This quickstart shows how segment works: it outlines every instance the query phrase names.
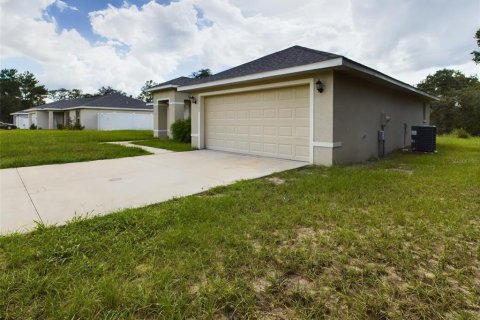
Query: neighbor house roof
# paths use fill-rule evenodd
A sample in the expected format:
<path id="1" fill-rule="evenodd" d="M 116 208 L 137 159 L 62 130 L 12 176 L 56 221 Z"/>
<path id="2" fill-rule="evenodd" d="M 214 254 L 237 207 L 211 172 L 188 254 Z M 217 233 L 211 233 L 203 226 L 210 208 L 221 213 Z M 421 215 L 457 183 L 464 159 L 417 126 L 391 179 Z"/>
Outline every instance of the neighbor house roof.
<path id="1" fill-rule="evenodd" d="M 15 112 L 9 114 L 11 115 L 28 115 L 28 110 L 30 109 L 26 109 L 24 110 L 17 111 Z"/>
<path id="2" fill-rule="evenodd" d="M 27 109 L 28 111 L 35 110 L 63 110 L 83 108 L 97 108 L 120 109 L 152 109 L 152 106 L 148 106 L 144 101 L 126 96 L 119 93 L 114 93 L 106 95 L 65 100 L 61 100 Z"/>
<path id="3" fill-rule="evenodd" d="M 233 84 L 255 80 L 259 80 L 311 72 L 327 68 L 354 71 L 401 88 L 405 90 L 429 99 L 435 99 L 437 98 L 421 91 L 414 87 L 368 67 L 340 55 L 308 48 L 296 45 L 292 47 L 276 52 L 252 61 L 202 79 L 195 79 L 184 77 L 170 80 L 149 90 L 153 91 L 168 88 L 177 88 L 178 91 L 185 91 L 196 90 L 210 87 Z"/>

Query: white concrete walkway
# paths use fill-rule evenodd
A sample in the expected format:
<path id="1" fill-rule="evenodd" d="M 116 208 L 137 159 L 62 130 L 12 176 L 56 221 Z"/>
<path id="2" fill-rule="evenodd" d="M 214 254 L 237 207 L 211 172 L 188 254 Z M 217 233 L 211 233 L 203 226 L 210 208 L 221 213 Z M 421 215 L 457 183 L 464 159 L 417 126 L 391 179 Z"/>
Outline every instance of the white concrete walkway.
<path id="1" fill-rule="evenodd" d="M 133 147 L 140 148 L 144 150 L 153 154 L 163 154 L 175 152 L 169 150 L 151 147 L 148 146 L 138 145 L 133 144 L 131 141 L 120 141 L 118 142 L 106 142 L 104 143 L 119 145 L 127 147 Z"/>
<path id="2" fill-rule="evenodd" d="M 0 170 L 0 235 L 18 231 L 28 231 L 35 226 L 35 221 L 40 221 L 46 224 L 61 224 L 72 219 L 76 215 L 97 215 L 132 207 L 137 207 L 168 200 L 174 197 L 195 194 L 216 186 L 229 184 L 242 179 L 258 178 L 272 173 L 301 167 L 308 164 L 302 162 L 241 155 L 205 150 L 187 152 L 175 152 L 126 158 L 55 165 L 50 165 Z"/>

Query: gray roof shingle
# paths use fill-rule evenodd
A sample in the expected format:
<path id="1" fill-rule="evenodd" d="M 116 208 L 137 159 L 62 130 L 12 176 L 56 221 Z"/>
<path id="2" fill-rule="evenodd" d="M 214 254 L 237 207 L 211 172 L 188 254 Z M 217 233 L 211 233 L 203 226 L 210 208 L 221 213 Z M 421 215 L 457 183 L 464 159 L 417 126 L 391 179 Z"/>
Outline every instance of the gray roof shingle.
<path id="1" fill-rule="evenodd" d="M 35 107 L 37 109 L 58 109 L 60 110 L 78 107 L 95 107 L 116 108 L 123 109 L 121 108 L 136 109 L 152 109 L 152 106 L 147 106 L 146 103 L 138 99 L 133 98 L 123 95 L 119 93 L 113 93 L 107 95 L 83 98 L 79 98 L 67 100 L 61 100 L 46 104 Z"/>
<path id="2" fill-rule="evenodd" d="M 193 81 L 197 79 L 182 76 L 159 84 L 154 87 L 157 87 L 169 85 L 176 85 L 181 86 L 190 84 Z"/>
<path id="3" fill-rule="evenodd" d="M 170 85 L 181 86 L 185 86 L 206 83 L 219 80 L 223 80 L 232 78 L 254 74 L 263 72 L 276 70 L 330 60 L 342 56 L 326 52 L 312 49 L 296 45 L 288 48 L 265 56 L 230 69 L 221 72 L 205 78 L 198 79 L 186 77 L 180 77 L 159 84 L 153 88 Z"/>
<path id="4" fill-rule="evenodd" d="M 320 62 L 341 57 L 340 55 L 333 54 L 328 52 L 320 51 L 296 45 L 280 51 L 273 53 L 252 61 L 202 79 L 193 79 L 188 85 L 198 84 L 244 76 L 263 72 L 272 71 L 286 68 L 304 65 Z"/>

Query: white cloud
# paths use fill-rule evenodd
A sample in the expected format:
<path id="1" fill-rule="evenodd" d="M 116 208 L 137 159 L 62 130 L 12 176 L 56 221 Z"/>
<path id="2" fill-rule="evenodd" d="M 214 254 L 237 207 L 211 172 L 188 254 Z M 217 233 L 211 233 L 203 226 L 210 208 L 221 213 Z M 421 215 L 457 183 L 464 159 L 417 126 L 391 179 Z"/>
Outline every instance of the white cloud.
<path id="1" fill-rule="evenodd" d="M 126 3 L 120 7 L 108 5 L 105 9 L 89 13 L 92 30 L 106 40 L 93 44 L 75 30 L 59 30 L 55 19 L 46 20 L 42 11 L 51 4 L 68 9 L 68 4 L 59 0 L 38 0 L 34 1 L 0 0 L 2 35 L 16 35 L 2 38 L 0 57 L 28 57 L 40 63 L 45 71 L 38 77 L 50 87 L 76 87 L 92 91 L 105 84 L 134 94 L 147 79 L 160 81 L 176 74 L 187 61 L 196 61 L 197 67 L 210 67 L 216 72 L 296 44 L 341 54 L 412 84 L 416 83 L 430 73 L 442 67 L 457 67 L 468 74 L 478 73 L 469 54 L 475 47 L 473 35 L 478 25 L 479 2 L 467 0 L 450 1 L 444 0 L 406 1 L 382 0 L 342 0 L 336 1 L 318 0 L 304 1 L 300 7 L 296 2 L 287 0 L 268 1 L 248 0 L 183 0 L 164 5 L 152 1 L 140 7 Z"/>
<path id="2" fill-rule="evenodd" d="M 56 0 L 55 3 L 56 7 L 61 11 L 65 11 L 63 10 L 68 9 L 74 11 L 78 11 L 78 8 L 74 7 L 75 6 L 70 6 L 65 2 L 60 0 Z"/>

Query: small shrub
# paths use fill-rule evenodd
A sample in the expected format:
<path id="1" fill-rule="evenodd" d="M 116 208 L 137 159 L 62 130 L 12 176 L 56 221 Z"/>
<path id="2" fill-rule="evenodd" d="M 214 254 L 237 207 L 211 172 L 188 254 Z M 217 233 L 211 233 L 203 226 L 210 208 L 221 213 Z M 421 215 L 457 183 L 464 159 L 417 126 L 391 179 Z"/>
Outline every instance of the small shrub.
<path id="1" fill-rule="evenodd" d="M 68 123 L 64 127 L 65 129 L 70 130 L 83 130 L 84 128 L 79 121 L 75 121 L 75 122 L 70 119 L 69 119 Z"/>
<path id="2" fill-rule="evenodd" d="M 178 120 L 174 123 L 171 126 L 171 130 L 173 137 L 173 139 L 180 142 L 189 143 L 191 142 L 191 119 L 189 118 L 181 120 L 183 119 Z"/>
<path id="3" fill-rule="evenodd" d="M 84 125 L 83 127 L 79 121 L 77 122 L 75 122 L 73 126 L 73 129 L 71 130 L 82 130 L 84 129 Z"/>
<path id="4" fill-rule="evenodd" d="M 63 124 L 59 123 L 58 125 L 57 123 L 57 128 L 58 130 L 62 130 L 66 128 L 65 127 Z"/>
<path id="5" fill-rule="evenodd" d="M 471 136 L 470 135 L 465 129 L 461 128 L 458 128 L 453 130 L 453 134 L 459 138 L 466 139 L 467 139 Z"/>
<path id="6" fill-rule="evenodd" d="M 37 126 L 33 123 L 32 123 L 29 128 L 31 130 L 36 130 L 37 128 Z"/>

